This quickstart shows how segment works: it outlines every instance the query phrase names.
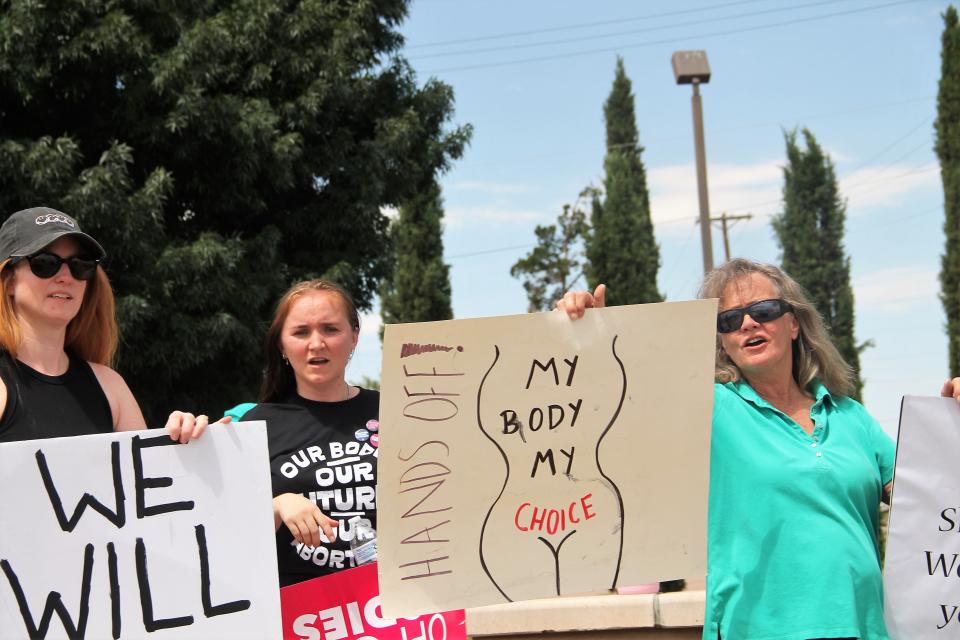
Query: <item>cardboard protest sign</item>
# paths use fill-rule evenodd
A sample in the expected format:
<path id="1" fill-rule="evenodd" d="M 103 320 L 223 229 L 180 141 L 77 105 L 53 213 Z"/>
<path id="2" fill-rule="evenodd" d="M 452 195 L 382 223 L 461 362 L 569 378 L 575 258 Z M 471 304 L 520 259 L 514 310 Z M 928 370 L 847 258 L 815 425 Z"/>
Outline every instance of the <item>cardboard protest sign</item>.
<path id="1" fill-rule="evenodd" d="M 398 620 L 386 618 L 382 615 L 378 588 L 376 564 L 368 564 L 352 569 L 339 572 L 281 589 L 281 603 L 284 640 L 466 640 L 465 615 L 463 610 L 434 613 L 415 618 Z"/>
<path id="2" fill-rule="evenodd" d="M 884 567 L 885 613 L 890 638 L 897 640 L 918 640 L 959 637 L 960 631 L 960 481 L 957 461 L 960 457 L 960 409 L 952 398 L 931 398 L 906 396 L 902 403 L 894 482 Z"/>
<path id="3" fill-rule="evenodd" d="M 592 310 L 575 323 L 558 313 L 387 326 L 384 340 L 380 415 L 382 424 L 378 476 L 379 569 L 384 615 L 396 616 L 575 593 L 705 573 L 707 496 L 714 367 L 716 300 L 629 306 Z"/>
<path id="4" fill-rule="evenodd" d="M 0 445 L 0 626 L 2 637 L 91 638 L 274 638 L 280 635 L 280 610 L 265 424 L 257 422 L 211 426 L 203 438 L 184 446 L 174 442 L 162 431 L 143 431 L 17 442 Z"/>

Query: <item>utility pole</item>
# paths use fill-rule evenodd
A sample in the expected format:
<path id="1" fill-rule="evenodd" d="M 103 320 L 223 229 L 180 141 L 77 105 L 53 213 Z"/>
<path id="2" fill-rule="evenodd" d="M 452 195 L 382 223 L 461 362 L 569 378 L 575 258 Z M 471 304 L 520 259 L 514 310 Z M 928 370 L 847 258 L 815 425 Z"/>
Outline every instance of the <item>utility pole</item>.
<path id="1" fill-rule="evenodd" d="M 725 260 L 729 261 L 731 257 L 728 232 L 729 227 L 732 227 L 737 221 L 744 220 L 748 220 L 752 218 L 752 214 L 729 215 L 725 212 L 718 217 L 714 217 L 709 220 L 714 223 L 719 222 L 722 230 L 725 255 Z M 728 227 L 728 221 L 730 221 L 730 225 Z"/>

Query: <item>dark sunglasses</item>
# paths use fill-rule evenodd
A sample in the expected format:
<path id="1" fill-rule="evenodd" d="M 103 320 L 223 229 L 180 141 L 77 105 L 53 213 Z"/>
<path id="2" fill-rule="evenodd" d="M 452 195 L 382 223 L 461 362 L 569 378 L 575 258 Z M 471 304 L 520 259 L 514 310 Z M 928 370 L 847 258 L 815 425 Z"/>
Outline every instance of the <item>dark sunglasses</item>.
<path id="1" fill-rule="evenodd" d="M 719 333 L 728 333 L 736 331 L 741 328 L 745 313 L 749 314 L 752 319 L 759 323 L 765 323 L 778 319 L 786 313 L 793 311 L 793 306 L 781 299 L 769 299 L 755 302 L 743 307 L 726 310 L 717 315 L 717 329 Z"/>
<path id="2" fill-rule="evenodd" d="M 14 259 L 13 264 L 22 259 L 26 259 L 33 274 L 39 278 L 46 279 L 53 277 L 59 272 L 62 265 L 66 262 L 73 277 L 78 280 L 89 280 L 94 277 L 99 260 L 80 256 L 73 256 L 65 258 L 50 252 L 42 251 L 31 255 Z"/>

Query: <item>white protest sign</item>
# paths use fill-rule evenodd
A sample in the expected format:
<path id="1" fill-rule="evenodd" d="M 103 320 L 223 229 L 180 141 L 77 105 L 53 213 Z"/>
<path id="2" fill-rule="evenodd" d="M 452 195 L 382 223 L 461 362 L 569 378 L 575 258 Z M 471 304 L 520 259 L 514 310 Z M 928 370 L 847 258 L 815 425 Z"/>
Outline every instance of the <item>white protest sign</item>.
<path id="1" fill-rule="evenodd" d="M 889 634 L 893 640 L 946 639 L 960 637 L 960 497 L 960 408 L 952 398 L 907 397 L 902 403 L 894 483 L 884 568 L 885 612 Z"/>
<path id="2" fill-rule="evenodd" d="M 253 422 L 211 426 L 201 439 L 182 446 L 171 441 L 163 431 L 143 431 L 0 444 L 0 638 L 44 637 L 49 638 L 274 638 L 280 635 L 280 610 L 265 424 Z"/>
<path id="3" fill-rule="evenodd" d="M 380 409 L 381 435 L 378 474 L 378 564 L 383 615 L 398 617 L 512 601 L 546 597 L 705 574 L 707 500 L 716 325 L 716 300 L 615 307 L 591 311 L 575 323 L 555 312 L 517 316 L 386 326 L 384 343 Z"/>

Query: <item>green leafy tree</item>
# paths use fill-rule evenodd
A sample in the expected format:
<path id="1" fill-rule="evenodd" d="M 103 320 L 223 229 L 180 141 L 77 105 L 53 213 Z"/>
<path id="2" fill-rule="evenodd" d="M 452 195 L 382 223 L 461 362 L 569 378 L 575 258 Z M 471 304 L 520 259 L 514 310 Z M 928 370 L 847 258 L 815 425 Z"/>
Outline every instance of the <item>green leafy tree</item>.
<path id="1" fill-rule="evenodd" d="M 809 130 L 803 129 L 806 150 L 801 149 L 797 139 L 797 131 L 785 133 L 787 164 L 784 168 L 783 210 L 772 222 L 782 253 L 782 267 L 804 288 L 823 317 L 838 350 L 854 371 L 855 398 L 860 399 L 862 387 L 859 371 L 859 355 L 870 343 L 858 345 L 854 337 L 854 296 L 850 281 L 850 262 L 843 245 L 846 206 L 840 196 L 833 164 Z"/>
<path id="2" fill-rule="evenodd" d="M 379 391 L 380 389 L 380 379 L 367 376 L 361 376 L 360 380 L 356 384 L 361 387 L 368 389 Z"/>
<path id="3" fill-rule="evenodd" d="M 444 320 L 452 318 L 451 291 L 448 265 L 443 262 L 442 222 L 443 208 L 440 187 L 433 182 L 429 187 L 406 202 L 400 209 L 398 217 L 391 226 L 391 236 L 394 243 L 396 260 L 393 276 L 384 283 L 381 292 L 381 311 L 384 324 Z"/>
<path id="4" fill-rule="evenodd" d="M 942 52 L 941 77 L 939 83 L 936 129 L 936 152 L 940 163 L 944 192 L 945 223 L 944 230 L 946 238 L 940 273 L 941 287 L 941 298 L 947 317 L 947 331 L 949 343 L 949 371 L 951 376 L 960 375 L 960 25 L 956 8 L 951 4 L 943 15 L 944 29 L 942 36 Z"/>
<path id="5" fill-rule="evenodd" d="M 648 189 L 635 115 L 635 103 L 630 79 L 626 76 L 622 58 L 618 57 L 614 82 L 604 108 L 607 153 L 605 158 L 604 199 L 598 193 L 592 200 L 591 224 L 592 230 L 586 240 L 587 274 L 591 289 L 601 282 L 608 285 L 606 304 L 630 304 L 662 301 L 663 297 L 656 286 L 660 259 L 651 221 Z"/>
<path id="6" fill-rule="evenodd" d="M 565 204 L 555 225 L 538 225 L 535 229 L 536 245 L 527 255 L 516 262 L 511 268 L 511 275 L 522 280 L 528 299 L 528 311 L 533 312 L 551 310 L 558 299 L 584 276 L 583 242 L 589 228 L 583 206 L 584 199 L 595 196 L 596 190 L 588 186 L 573 205 Z"/>
<path id="7" fill-rule="evenodd" d="M 42 204 L 68 211 L 105 246 L 117 299 L 122 341 L 117 364 L 154 425 L 173 407 L 212 413 L 255 395 L 260 371 L 262 334 L 278 295 L 295 280 L 323 276 L 342 282 L 365 309 L 389 270 L 388 222 L 380 207 L 404 202 L 462 152 L 471 130 L 452 126 L 453 90 L 433 79 L 420 86 L 399 50 L 403 40 L 397 29 L 407 12 L 407 0 L 309 2 L 304 0 L 192 2 L 95 0 L 47 3 L 8 0 L 0 13 L 0 213 Z"/>

